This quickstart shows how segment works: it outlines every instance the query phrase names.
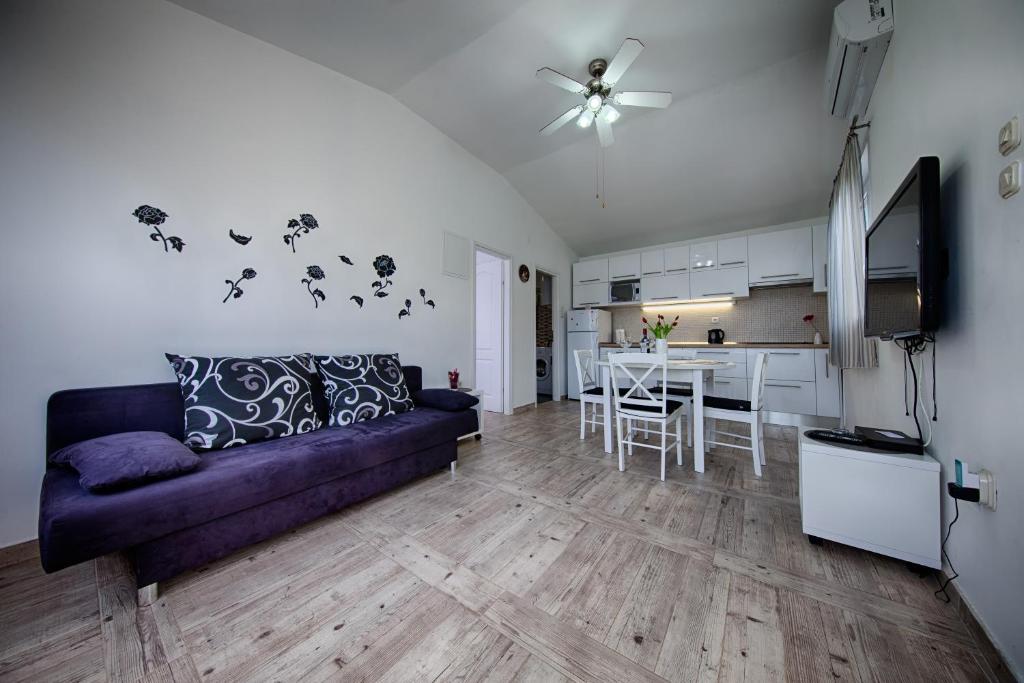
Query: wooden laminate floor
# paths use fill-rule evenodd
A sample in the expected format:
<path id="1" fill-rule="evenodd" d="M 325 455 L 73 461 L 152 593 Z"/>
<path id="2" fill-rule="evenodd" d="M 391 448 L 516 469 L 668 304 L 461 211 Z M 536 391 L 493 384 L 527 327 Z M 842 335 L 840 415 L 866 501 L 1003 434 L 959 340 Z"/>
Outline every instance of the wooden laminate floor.
<path id="1" fill-rule="evenodd" d="M 934 598 L 935 577 L 920 578 L 898 562 L 831 543 L 812 547 L 799 530 L 795 430 L 768 427 L 766 476 L 756 479 L 747 453 L 725 449 L 710 452 L 706 473 L 695 475 L 688 450 L 683 469 L 671 464 L 667 483 L 658 481 L 658 454 L 638 450 L 623 474 L 601 448 L 600 434 L 578 439 L 578 403 L 554 402 L 512 417 L 490 416 L 483 441 L 462 444 L 457 477 L 442 472 L 167 582 L 154 606 L 137 608 L 134 586 L 119 558 L 111 556 L 46 577 L 35 558 L 11 559 L 0 570 L 0 680 L 306 681 L 331 680 L 647 681 L 744 680 L 966 681 L 1003 679 L 953 608 Z"/>

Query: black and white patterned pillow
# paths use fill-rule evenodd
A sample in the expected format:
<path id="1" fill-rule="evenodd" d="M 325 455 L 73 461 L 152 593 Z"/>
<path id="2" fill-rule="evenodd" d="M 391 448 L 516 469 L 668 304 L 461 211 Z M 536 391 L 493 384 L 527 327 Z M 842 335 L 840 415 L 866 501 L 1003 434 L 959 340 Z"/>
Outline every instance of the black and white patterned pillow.
<path id="1" fill-rule="evenodd" d="M 316 373 L 311 353 L 280 357 L 220 358 L 179 356 L 166 354 L 178 378 L 185 405 L 185 444 L 196 450 L 212 450 L 312 431 L 322 426 L 313 404 L 311 382 Z"/>
<path id="2" fill-rule="evenodd" d="M 317 369 L 324 384 L 330 412 L 329 425 L 336 426 L 405 412 L 413 409 L 414 403 L 409 393 L 397 354 L 365 354 L 338 356 L 316 356 Z"/>

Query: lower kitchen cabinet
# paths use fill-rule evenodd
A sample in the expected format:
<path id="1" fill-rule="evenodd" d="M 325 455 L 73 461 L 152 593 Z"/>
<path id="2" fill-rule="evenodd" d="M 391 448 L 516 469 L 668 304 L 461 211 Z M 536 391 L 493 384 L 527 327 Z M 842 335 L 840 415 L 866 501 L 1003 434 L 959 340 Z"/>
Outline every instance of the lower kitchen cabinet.
<path id="1" fill-rule="evenodd" d="M 820 416 L 835 417 L 841 417 L 841 396 L 840 373 L 839 369 L 829 363 L 829 349 L 814 349 L 816 401 L 816 414 Z"/>

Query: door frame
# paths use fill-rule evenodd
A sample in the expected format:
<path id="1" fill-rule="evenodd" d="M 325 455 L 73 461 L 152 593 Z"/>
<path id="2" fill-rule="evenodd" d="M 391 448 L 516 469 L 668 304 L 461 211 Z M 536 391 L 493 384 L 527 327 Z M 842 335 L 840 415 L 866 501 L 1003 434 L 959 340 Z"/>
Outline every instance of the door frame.
<path id="1" fill-rule="evenodd" d="M 506 415 L 513 415 L 513 410 L 511 396 L 511 322 L 510 318 L 511 308 L 511 256 L 481 243 L 473 241 L 472 300 L 471 314 L 472 320 L 473 378 L 474 388 L 476 384 L 476 339 L 477 335 L 476 314 L 477 293 L 476 278 L 476 272 L 477 252 L 482 252 L 500 260 L 502 264 L 502 292 L 501 296 L 502 304 L 501 318 L 502 378 L 502 412 Z"/>
<path id="2" fill-rule="evenodd" d="M 559 284 L 561 276 L 557 270 L 535 262 L 533 266 L 533 272 L 535 279 L 542 272 L 551 279 L 552 335 L 553 333 L 552 358 L 550 366 L 552 377 L 552 401 L 558 401 L 562 399 L 562 387 L 561 383 L 563 364 L 560 360 L 564 358 L 565 353 L 563 346 L 564 335 L 560 327 L 564 320 L 564 315 L 561 310 L 559 298 Z M 535 395 L 535 406 L 537 404 Z"/>

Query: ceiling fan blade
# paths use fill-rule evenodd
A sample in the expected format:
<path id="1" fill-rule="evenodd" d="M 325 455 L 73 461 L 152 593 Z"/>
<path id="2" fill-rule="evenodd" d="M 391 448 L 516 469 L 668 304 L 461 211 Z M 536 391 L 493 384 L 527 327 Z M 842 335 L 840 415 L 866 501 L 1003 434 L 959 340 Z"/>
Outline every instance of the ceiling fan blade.
<path id="1" fill-rule="evenodd" d="M 637 39 L 627 38 L 620 47 L 619 50 L 609 64 L 605 72 L 602 76 L 602 80 L 605 84 L 612 85 L 618 81 L 644 48 L 643 43 Z"/>
<path id="2" fill-rule="evenodd" d="M 596 122 L 599 141 L 602 147 L 608 147 L 614 143 L 614 137 L 612 131 L 612 126 L 602 117 L 598 117 Z"/>
<path id="3" fill-rule="evenodd" d="M 586 87 L 582 84 L 575 80 L 549 68 L 545 67 L 540 69 L 536 73 L 536 77 L 558 87 L 573 93 L 581 94 L 586 91 Z"/>
<path id="4" fill-rule="evenodd" d="M 577 105 L 564 113 L 551 122 L 539 131 L 541 135 L 548 136 L 576 117 L 583 110 L 583 105 Z"/>
<path id="5" fill-rule="evenodd" d="M 672 98 L 672 93 L 668 92 L 620 92 L 614 95 L 613 99 L 615 103 L 627 106 L 634 106 L 656 108 L 666 108 L 671 104 Z"/>

